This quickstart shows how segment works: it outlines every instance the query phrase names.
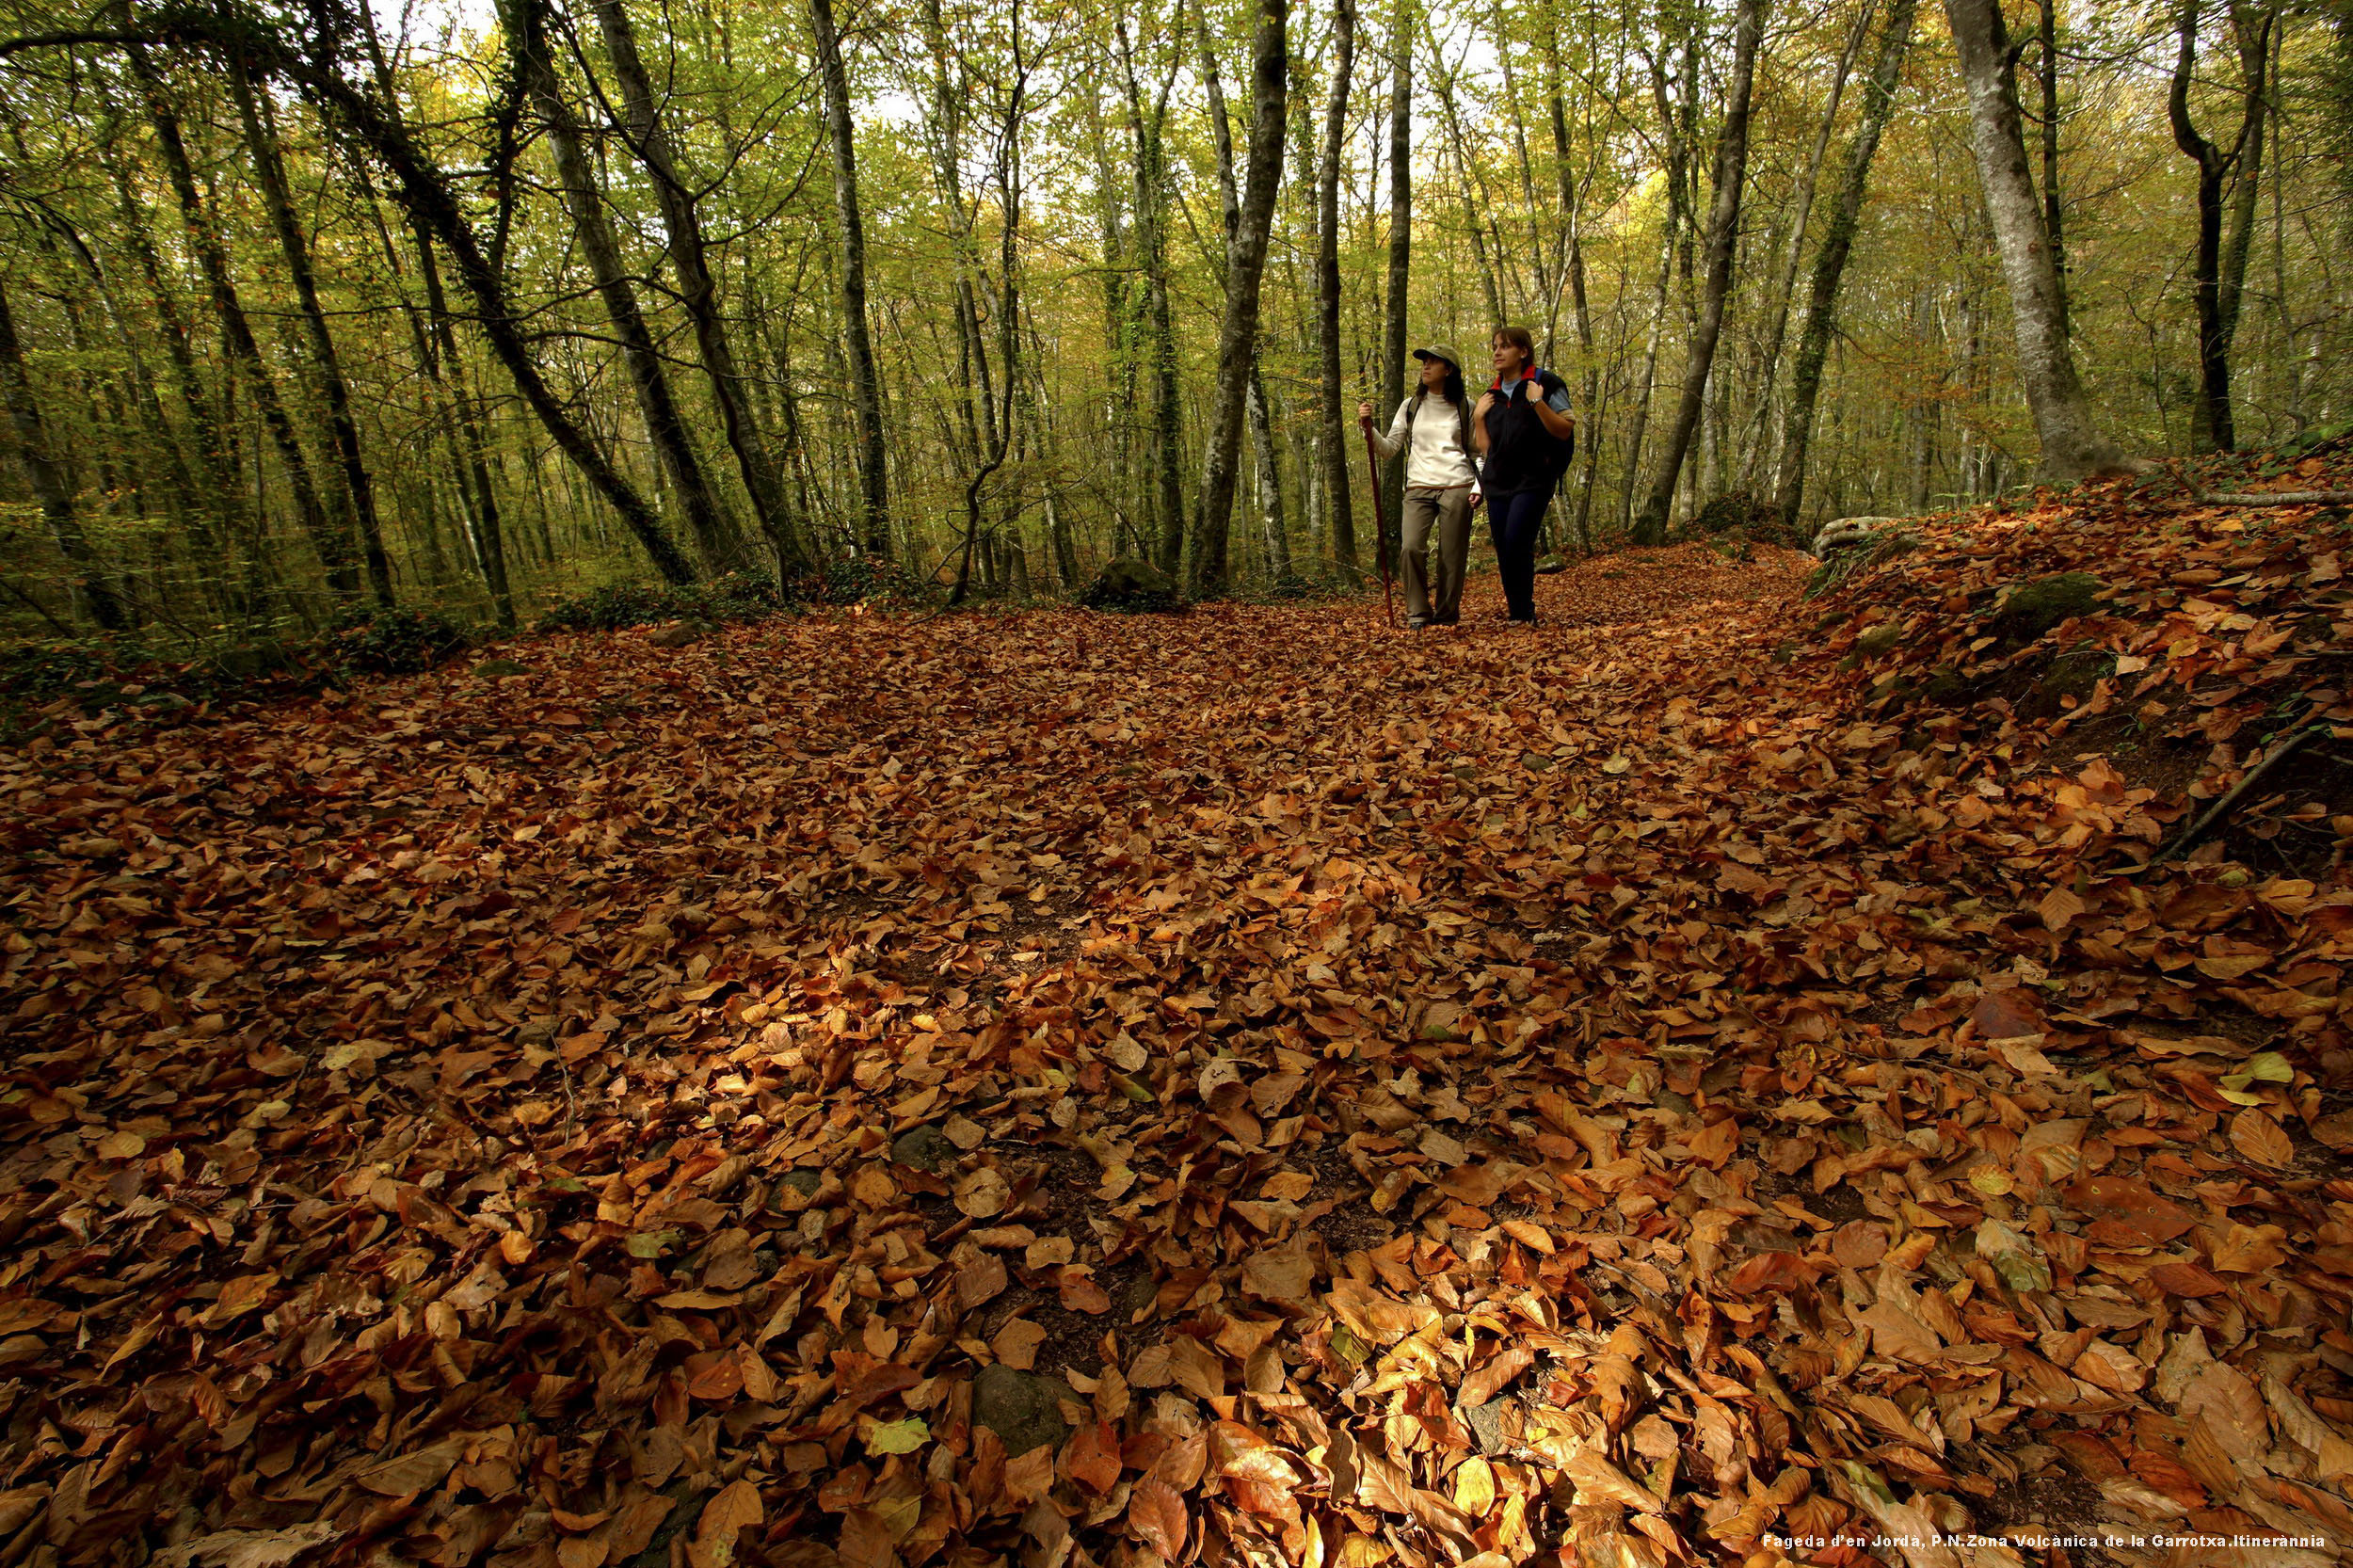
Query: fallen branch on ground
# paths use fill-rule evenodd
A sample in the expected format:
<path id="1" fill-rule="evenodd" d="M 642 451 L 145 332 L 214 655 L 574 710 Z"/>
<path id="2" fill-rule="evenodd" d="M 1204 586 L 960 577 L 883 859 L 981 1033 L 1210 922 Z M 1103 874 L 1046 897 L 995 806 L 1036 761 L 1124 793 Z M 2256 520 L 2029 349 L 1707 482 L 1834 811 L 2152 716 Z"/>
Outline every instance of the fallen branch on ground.
<path id="1" fill-rule="evenodd" d="M 2331 727 L 2325 723 L 2308 724 L 2273 748 L 2262 760 L 2251 766 L 2242 779 L 2170 845 L 2159 850 L 2141 869 L 2147 869 L 2181 856 L 2201 842 L 2227 814 L 2281 763 L 2313 740 L 2329 731 Z"/>
<path id="2" fill-rule="evenodd" d="M 2166 467 L 2201 504 L 2249 506 L 2353 504 L 2353 490 L 2343 489 L 2267 492 L 2216 492 L 2206 490 L 2176 462 L 2168 461 Z"/>

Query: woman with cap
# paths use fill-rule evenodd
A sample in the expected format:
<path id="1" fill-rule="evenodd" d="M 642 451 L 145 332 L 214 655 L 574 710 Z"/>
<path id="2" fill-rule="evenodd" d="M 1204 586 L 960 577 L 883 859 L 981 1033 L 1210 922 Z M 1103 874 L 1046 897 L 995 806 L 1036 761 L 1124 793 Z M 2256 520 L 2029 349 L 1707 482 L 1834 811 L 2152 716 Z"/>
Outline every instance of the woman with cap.
<path id="1" fill-rule="evenodd" d="M 1476 445 L 1483 459 L 1482 474 L 1490 507 L 1489 521 L 1511 621 L 1534 624 L 1534 570 L 1537 536 L 1545 511 L 1575 451 L 1575 420 L 1567 387 L 1554 373 L 1535 367 L 1532 334 L 1525 327 L 1500 327 L 1491 338 L 1495 381 L 1479 402 L 1473 417 Z"/>
<path id="2" fill-rule="evenodd" d="M 1401 572 L 1406 593 L 1409 628 L 1456 623 L 1468 553 L 1470 513 L 1480 503 L 1479 475 L 1472 455 L 1471 412 L 1456 350 L 1443 343 L 1412 351 L 1420 364 L 1418 386 L 1401 404 L 1386 433 L 1372 433 L 1373 444 L 1385 458 L 1406 452 L 1404 492 L 1401 507 Z M 1359 422 L 1371 433 L 1372 405 L 1361 403 Z M 1436 550 L 1434 581 L 1429 557 L 1434 532 Z"/>

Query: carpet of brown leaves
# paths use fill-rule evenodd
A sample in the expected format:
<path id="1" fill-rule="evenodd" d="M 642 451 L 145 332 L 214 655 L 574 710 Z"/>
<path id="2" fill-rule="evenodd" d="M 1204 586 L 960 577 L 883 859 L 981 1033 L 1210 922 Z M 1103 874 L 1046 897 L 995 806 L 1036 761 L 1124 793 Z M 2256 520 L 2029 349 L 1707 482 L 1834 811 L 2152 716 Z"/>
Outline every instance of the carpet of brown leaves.
<path id="1" fill-rule="evenodd" d="M 390 1563 L 538 1568 L 1214 1563 L 2158 1562 L 2326 1562 L 2353 1539 L 2353 1221 L 2345 964 L 2348 622 L 2342 514 L 2199 510 L 2148 488 L 1927 525 L 1813 601 L 1801 556 L 1729 564 L 1697 546 L 1595 559 L 1543 584 L 1543 630 L 1484 622 L 1408 638 L 1361 603 L 1117 619 L 1073 612 L 921 623 L 842 615 L 740 630 L 671 652 L 627 635 L 520 644 L 527 676 L 435 675 L 263 712 L 96 720 L 0 754 L 6 1085 L 0 1092 L 0 1565 Z M 2251 788 L 2202 846 L 2141 865 L 2306 725 L 2329 731 Z M 2098 577 L 2089 609 L 2039 627 L 2020 589 L 2071 570 Z M 2173 1536 L 2290 1537 L 2307 1545 L 2167 1547 Z"/>

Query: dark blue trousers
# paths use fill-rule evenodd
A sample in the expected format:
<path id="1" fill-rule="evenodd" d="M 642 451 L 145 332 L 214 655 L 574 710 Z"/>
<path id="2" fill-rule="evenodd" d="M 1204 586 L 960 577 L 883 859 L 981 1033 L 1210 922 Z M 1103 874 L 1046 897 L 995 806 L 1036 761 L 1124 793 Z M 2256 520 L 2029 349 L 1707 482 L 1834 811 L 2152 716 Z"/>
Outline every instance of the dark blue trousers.
<path id="1" fill-rule="evenodd" d="M 1491 534 L 1512 620 L 1534 621 L 1534 569 L 1539 528 L 1550 499 L 1550 488 L 1528 490 L 1487 499 Z"/>

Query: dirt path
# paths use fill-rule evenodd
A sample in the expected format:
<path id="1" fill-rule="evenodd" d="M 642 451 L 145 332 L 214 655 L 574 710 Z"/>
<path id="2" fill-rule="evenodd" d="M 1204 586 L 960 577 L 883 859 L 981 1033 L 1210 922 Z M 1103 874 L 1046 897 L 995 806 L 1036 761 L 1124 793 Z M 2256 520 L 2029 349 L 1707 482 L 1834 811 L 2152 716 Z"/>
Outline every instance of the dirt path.
<path id="1" fill-rule="evenodd" d="M 2208 932 L 2147 954 L 2089 933 L 2133 899 L 2043 877 L 2067 824 L 2131 804 L 2098 774 L 1970 773 L 1984 743 L 1860 708 L 1795 596 L 1808 561 L 1730 563 L 1689 547 L 1595 560 L 1542 585 L 1547 626 L 1390 633 L 1366 606 L 1219 607 L 1182 616 L 824 617 L 739 630 L 670 653 L 626 636 L 525 644 L 525 677 L 425 676 L 306 706 L 168 728 L 121 721 L 1 755 L 10 1086 L 0 1094 L 0 1391 L 8 1420 L 0 1561 L 274 1567 L 298 1557 L 521 1568 L 855 1562 L 1502 1562 L 1750 1558 L 1780 1535 L 1871 1537 L 1913 1563 L 2015 1561 L 2038 1528 L 2348 1533 L 2342 1288 L 2283 1264 L 2339 1245 L 2339 1162 L 2296 1114 L 2312 1058 L 2265 1056 L 2274 1019 L 2198 1034 L 2248 917 L 2295 924 L 2321 893 L 2185 880 L 2136 930 Z M 1937 1531 L 2013 1532 L 2020 1546 L 1941 1544 Z"/>

